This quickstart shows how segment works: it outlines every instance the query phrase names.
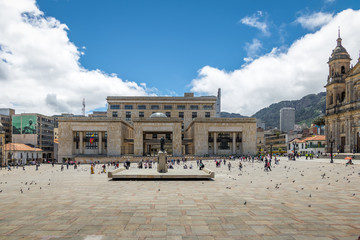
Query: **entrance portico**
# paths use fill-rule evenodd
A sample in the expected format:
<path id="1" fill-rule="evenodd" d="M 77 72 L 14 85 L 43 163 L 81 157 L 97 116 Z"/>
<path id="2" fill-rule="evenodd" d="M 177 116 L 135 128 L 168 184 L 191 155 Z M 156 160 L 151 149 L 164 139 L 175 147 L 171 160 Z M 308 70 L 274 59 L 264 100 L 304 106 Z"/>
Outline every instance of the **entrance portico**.
<path id="1" fill-rule="evenodd" d="M 159 150 L 160 146 L 160 138 L 163 137 L 165 138 L 165 148 L 170 155 L 175 156 L 182 156 L 182 141 L 181 126 L 182 120 L 177 118 L 165 118 L 137 118 L 133 120 L 134 126 L 134 155 L 141 156 L 150 154 L 155 153 Z"/>

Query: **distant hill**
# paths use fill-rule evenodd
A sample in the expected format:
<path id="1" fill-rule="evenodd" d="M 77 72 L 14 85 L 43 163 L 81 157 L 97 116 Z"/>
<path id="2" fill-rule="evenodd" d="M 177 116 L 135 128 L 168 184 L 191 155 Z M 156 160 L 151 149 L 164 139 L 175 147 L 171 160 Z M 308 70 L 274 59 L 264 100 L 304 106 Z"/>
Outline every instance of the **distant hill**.
<path id="1" fill-rule="evenodd" d="M 280 101 L 282 102 L 272 104 L 268 107 L 262 109 L 257 112 L 252 116 L 265 122 L 267 128 L 275 128 L 275 127 L 279 128 L 280 120 L 280 109 L 284 107 L 290 107 L 295 108 L 295 118 L 296 124 L 302 124 L 304 123 L 310 126 L 312 121 L 317 117 L 325 114 L 326 106 L 326 92 L 322 92 L 318 94 L 312 94 L 305 96 L 299 100 L 289 101 Z"/>
<path id="2" fill-rule="evenodd" d="M 248 116 L 242 116 L 241 114 L 235 113 L 221 112 L 220 115 L 221 118 L 244 118 Z"/>

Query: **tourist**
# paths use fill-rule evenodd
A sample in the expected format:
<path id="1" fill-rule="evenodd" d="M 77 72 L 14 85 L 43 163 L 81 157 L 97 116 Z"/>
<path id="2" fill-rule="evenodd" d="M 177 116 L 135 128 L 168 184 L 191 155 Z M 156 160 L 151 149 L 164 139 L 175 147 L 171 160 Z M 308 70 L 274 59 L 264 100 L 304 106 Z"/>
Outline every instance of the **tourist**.
<path id="1" fill-rule="evenodd" d="M 64 165 L 62 163 L 61 167 L 61 171 L 65 170 L 64 169 Z"/>
<path id="2" fill-rule="evenodd" d="M 90 167 L 91 171 L 91 174 L 94 174 L 94 166 L 95 165 L 91 164 L 91 169 Z"/>
<path id="3" fill-rule="evenodd" d="M 184 167 L 182 168 L 187 169 L 188 168 L 186 163 L 185 165 L 184 163 Z"/>
<path id="4" fill-rule="evenodd" d="M 346 166 L 349 165 L 353 165 L 352 159 L 349 159 L 347 163 L 346 162 Z"/>
<path id="5" fill-rule="evenodd" d="M 229 161 L 228 164 L 228 168 L 230 172 L 231 170 L 231 162 Z M 224 166 L 225 164 L 225 159 L 224 161 Z"/>
<path id="6" fill-rule="evenodd" d="M 201 160 L 200 159 L 199 166 L 199 170 L 202 170 L 205 166 Z"/>
<path id="7" fill-rule="evenodd" d="M 239 170 L 242 171 L 243 166 L 241 162 L 239 162 Z"/>

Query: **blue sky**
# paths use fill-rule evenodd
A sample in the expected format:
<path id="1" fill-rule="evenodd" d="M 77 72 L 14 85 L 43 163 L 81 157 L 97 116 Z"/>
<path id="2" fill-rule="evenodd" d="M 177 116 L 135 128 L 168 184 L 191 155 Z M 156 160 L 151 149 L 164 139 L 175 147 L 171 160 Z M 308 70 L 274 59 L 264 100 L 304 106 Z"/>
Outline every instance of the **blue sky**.
<path id="1" fill-rule="evenodd" d="M 356 65 L 360 48 L 360 1 L 356 0 L 250 1 L 231 0 L 221 1 L 208 0 L 146 1 L 115 0 L 111 1 L 77 0 L 0 0 L 0 68 L 0 81 L 4 90 L 0 97 L 0 107 L 12 107 L 21 112 L 37 112 L 47 114 L 57 114 L 62 112 L 81 113 L 82 98 L 86 99 L 88 112 L 105 107 L 107 95 L 180 95 L 191 90 L 197 95 L 215 95 L 219 87 L 223 92 L 222 110 L 249 115 L 275 102 L 298 99 L 305 95 L 324 91 L 328 68 L 326 62 L 336 44 L 338 26 L 340 26 L 344 45 Z M 30 91 L 38 93 L 29 99 L 26 94 Z"/>
<path id="2" fill-rule="evenodd" d="M 359 7 L 359 1 L 355 0 L 351 1 L 344 0 L 331 2 L 322 0 L 294 1 L 242 1 L 236 0 L 218 1 L 179 1 L 136 1 L 52 0 L 38 0 L 39 9 L 49 16 L 53 16 L 69 27 L 69 39 L 79 47 L 86 46 L 85 55 L 81 57 L 81 64 L 88 69 L 100 69 L 108 73 L 116 73 L 123 79 L 141 83 L 145 82 L 148 87 L 154 87 L 159 90 L 158 94 L 173 94 L 182 95 L 184 91 L 189 91 L 189 84 L 197 75 L 197 71 L 204 66 L 208 65 L 229 71 L 239 68 L 244 63 L 243 59 L 247 56 L 246 45 L 254 38 L 258 38 L 263 41 L 263 48 L 259 49 L 258 56 L 268 52 L 275 46 L 288 46 L 296 39 L 308 32 L 293 21 L 300 15 L 320 11 L 325 11 L 334 13 L 350 7 Z M 262 11 L 264 16 L 261 20 L 267 21 L 269 25 L 268 35 L 261 32 L 240 22 L 244 17 L 255 15 L 258 11 Z"/>

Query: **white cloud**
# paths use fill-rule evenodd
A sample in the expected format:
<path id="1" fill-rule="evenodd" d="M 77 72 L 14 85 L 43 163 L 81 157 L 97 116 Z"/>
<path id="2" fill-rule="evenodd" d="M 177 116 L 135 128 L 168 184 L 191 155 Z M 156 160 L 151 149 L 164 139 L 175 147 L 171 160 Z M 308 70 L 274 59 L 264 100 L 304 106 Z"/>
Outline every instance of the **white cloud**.
<path id="1" fill-rule="evenodd" d="M 247 58 L 244 59 L 246 62 L 251 61 L 256 57 L 258 56 L 258 53 L 259 51 L 262 47 L 262 43 L 257 39 L 252 39 L 254 40 L 250 43 L 246 43 L 245 45 L 245 49 L 247 52 Z"/>
<path id="2" fill-rule="evenodd" d="M 199 94 L 208 94 L 215 95 L 218 88 L 222 88 L 222 107 L 223 111 L 236 112 L 246 115 L 251 115 L 262 108 L 266 107 L 272 103 L 284 100 L 299 99 L 307 94 L 320 92 L 325 90 L 324 86 L 326 83 L 328 72 L 327 60 L 336 45 L 337 33 L 338 26 L 343 26 L 341 34 L 343 41 L 343 45 L 353 57 L 353 65 L 357 60 L 357 54 L 360 47 L 360 28 L 357 26 L 360 21 L 360 10 L 356 11 L 349 9 L 341 12 L 334 17 L 331 21 L 316 32 L 304 36 L 293 43 L 285 52 L 275 48 L 271 52 L 236 70 L 229 72 L 208 66 L 206 66 L 199 70 L 199 76 L 191 82 L 192 90 Z"/>
<path id="3" fill-rule="evenodd" d="M 265 14 L 261 11 L 257 11 L 257 13 L 252 15 L 253 16 L 247 16 L 241 19 L 240 21 L 242 24 L 257 28 L 258 29 L 265 35 L 269 35 L 268 26 L 265 19 L 263 19 Z M 261 20 L 262 19 L 264 20 Z"/>
<path id="4" fill-rule="evenodd" d="M 311 30 L 314 30 L 330 22 L 333 18 L 333 14 L 329 13 L 319 12 L 314 13 L 309 15 L 303 15 L 299 17 L 295 20 L 295 22 L 300 24 L 303 28 Z"/>
<path id="5" fill-rule="evenodd" d="M 84 54 L 86 47 L 77 48 L 69 39 L 66 31 L 68 27 L 52 17 L 47 17 L 38 9 L 35 0 L 0 0 L 0 107 L 13 107 L 19 112 L 37 112 L 45 114 L 52 114 L 63 112 L 81 113 L 82 98 L 86 98 L 87 110 L 105 106 L 107 95 L 148 95 L 149 89 L 144 85 L 140 85 L 134 82 L 125 81 L 113 74 L 107 74 L 99 70 L 90 71 L 81 66 L 79 62 L 80 56 Z"/>

